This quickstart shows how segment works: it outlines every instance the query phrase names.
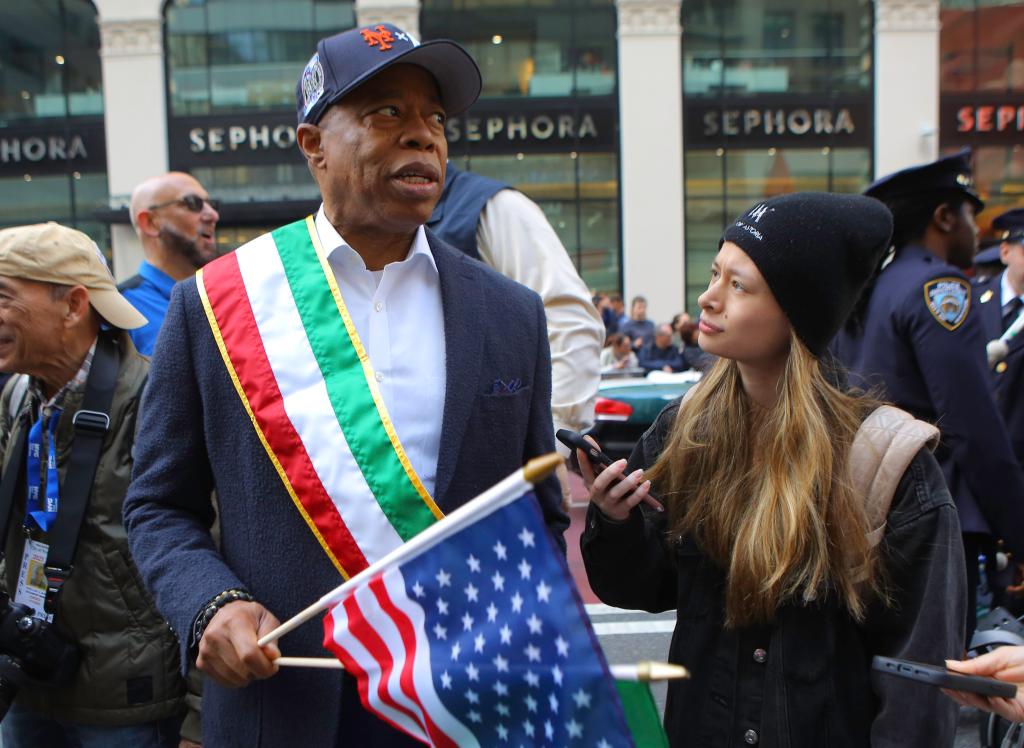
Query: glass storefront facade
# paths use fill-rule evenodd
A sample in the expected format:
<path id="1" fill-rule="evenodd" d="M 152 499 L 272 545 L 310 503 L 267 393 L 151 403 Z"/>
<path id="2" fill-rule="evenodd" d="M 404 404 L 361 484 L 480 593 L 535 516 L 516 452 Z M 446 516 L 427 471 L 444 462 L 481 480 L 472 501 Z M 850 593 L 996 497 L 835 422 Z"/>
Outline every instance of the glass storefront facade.
<path id="1" fill-rule="evenodd" d="M 31 3 L 7 3 L 0 5 L 0 227 L 52 220 L 84 230 L 104 249 L 109 247 L 108 227 L 94 218 L 94 212 L 106 207 L 108 197 L 103 116 L 103 98 L 99 51 L 100 43 L 96 9 L 87 0 L 35 0 Z"/>
<path id="2" fill-rule="evenodd" d="M 808 190 L 859 192 L 871 179 L 873 6 L 862 0 L 685 0 L 682 5 L 683 49 L 686 277 L 685 309 L 697 312 L 697 297 L 706 288 L 709 268 L 726 222 L 759 199 L 781 193 Z"/>
<path id="3" fill-rule="evenodd" d="M 943 152 L 953 152 L 964 146 L 973 147 L 975 182 L 988 205 L 978 219 L 982 232 L 987 232 L 993 218 L 1009 208 L 1024 207 L 1024 49 L 1024 2 L 1017 0 L 941 0 L 940 66 L 941 83 L 940 94 L 940 146 Z"/>
<path id="4" fill-rule="evenodd" d="M 612 292 L 622 288 L 618 182 L 616 11 L 612 0 L 424 0 L 421 11 L 422 38 L 450 37 L 466 47 L 479 64 L 485 85 L 480 101 L 465 115 L 448 121 L 449 156 L 458 166 L 507 182 L 539 203 L 589 287 Z"/>

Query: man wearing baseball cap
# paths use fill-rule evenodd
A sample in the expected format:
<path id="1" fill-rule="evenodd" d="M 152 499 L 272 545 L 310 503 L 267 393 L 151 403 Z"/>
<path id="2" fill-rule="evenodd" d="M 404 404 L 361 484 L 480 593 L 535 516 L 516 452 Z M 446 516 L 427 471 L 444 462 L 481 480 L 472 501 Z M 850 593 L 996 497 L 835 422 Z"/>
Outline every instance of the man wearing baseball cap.
<path id="1" fill-rule="evenodd" d="M 260 648 L 257 639 L 328 591 L 538 455 L 554 451 L 550 412 L 551 366 L 541 298 L 444 243 L 424 228 L 443 189 L 446 159 L 445 118 L 469 108 L 481 91 L 479 69 L 464 49 L 447 40 L 420 42 L 390 23 L 349 30 L 320 41 L 297 83 L 297 141 L 324 200 L 317 214 L 258 238 L 176 285 L 154 358 L 125 516 L 134 557 L 160 608 L 180 637 L 183 660 L 193 657 L 208 676 L 203 698 L 203 745 L 397 746 L 419 744 L 362 709 L 353 678 L 338 672 L 276 668 L 277 655 L 323 656 L 323 631 L 315 624 L 300 627 L 279 643 Z M 559 543 L 566 523 L 556 482 L 551 478 L 536 488 L 548 524 Z M 219 549 L 209 537 L 211 489 L 217 490 L 221 537 Z"/>
<path id="2" fill-rule="evenodd" d="M 851 382 L 866 390 L 874 390 L 918 418 L 938 424 L 943 434 L 936 455 L 959 514 L 967 562 L 969 603 L 966 610 L 973 612 L 979 573 L 978 559 L 981 549 L 994 559 L 993 537 L 1002 537 L 1010 550 L 1024 555 L 1024 474 L 1013 453 L 1008 434 L 993 397 L 985 353 L 986 341 L 972 289 L 963 271 L 974 263 L 978 231 L 974 217 L 985 205 L 975 189 L 968 149 L 927 164 L 903 170 L 875 181 L 864 193 L 885 202 L 894 215 L 893 260 L 886 264 L 837 341 L 834 351 L 851 372 Z M 973 613 L 967 622 L 968 641 L 976 625 Z"/>
<path id="3" fill-rule="evenodd" d="M 53 223 L 0 229 L 0 370 L 15 373 L 0 396 L 0 442 L 3 446 L 0 510 L 5 566 L 0 613 L 7 621 L 22 620 L 25 615 L 47 622 L 76 663 L 53 672 L 34 670 L 30 643 L 19 644 L 15 636 L 0 636 L 1 677 L 21 687 L 1 726 L 4 747 L 112 745 L 175 746 L 184 705 L 175 638 L 150 600 L 133 565 L 120 517 L 129 479 L 138 406 L 148 369 L 126 332 L 147 322 L 119 292 L 98 247 L 84 233 Z M 20 684 L 9 662 L 17 662 L 33 679 Z"/>

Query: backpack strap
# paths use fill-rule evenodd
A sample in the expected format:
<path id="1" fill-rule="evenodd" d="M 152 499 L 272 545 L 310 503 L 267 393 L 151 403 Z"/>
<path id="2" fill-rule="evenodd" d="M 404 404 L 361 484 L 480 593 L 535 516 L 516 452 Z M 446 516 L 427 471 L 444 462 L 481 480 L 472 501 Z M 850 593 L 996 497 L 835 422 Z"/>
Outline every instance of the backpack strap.
<path id="1" fill-rule="evenodd" d="M 908 413 L 892 406 L 885 405 L 874 410 L 862 424 L 855 436 L 850 455 L 849 464 L 851 482 L 855 491 L 864 498 L 868 527 L 873 528 L 866 534 L 871 547 L 877 546 L 882 540 L 890 507 L 899 483 L 914 457 L 924 446 L 933 450 L 938 441 L 939 431 L 934 425 L 917 420 Z M 858 576 L 860 581 L 866 578 L 866 571 L 862 570 Z"/>

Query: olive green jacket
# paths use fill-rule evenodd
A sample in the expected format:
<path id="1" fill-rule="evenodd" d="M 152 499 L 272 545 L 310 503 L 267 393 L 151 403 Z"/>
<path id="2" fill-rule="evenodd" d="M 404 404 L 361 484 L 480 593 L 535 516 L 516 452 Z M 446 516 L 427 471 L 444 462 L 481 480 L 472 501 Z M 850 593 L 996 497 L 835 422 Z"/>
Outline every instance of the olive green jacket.
<path id="1" fill-rule="evenodd" d="M 132 471 L 132 451 L 137 413 L 150 364 L 138 354 L 126 333 L 116 333 L 122 357 L 110 413 L 110 428 L 102 449 L 88 510 L 79 537 L 72 572 L 62 591 L 54 621 L 60 635 L 77 646 L 82 660 L 72 685 L 60 688 L 22 687 L 17 702 L 49 718 L 96 725 L 129 725 L 163 719 L 184 712 L 184 683 L 180 673 L 176 636 L 159 614 L 132 561 L 122 521 L 122 506 Z M 23 375 L 12 377 L 0 397 L 0 441 L 3 469 L 7 470 L 22 429 L 28 427 L 30 406 Z M 5 544 L 5 569 L 0 579 L 13 597 L 24 546 L 25 493 L 22 489 L 16 496 Z M 61 487 L 65 481 L 73 433 L 72 418 L 84 395 L 70 392 L 56 431 L 56 451 Z"/>

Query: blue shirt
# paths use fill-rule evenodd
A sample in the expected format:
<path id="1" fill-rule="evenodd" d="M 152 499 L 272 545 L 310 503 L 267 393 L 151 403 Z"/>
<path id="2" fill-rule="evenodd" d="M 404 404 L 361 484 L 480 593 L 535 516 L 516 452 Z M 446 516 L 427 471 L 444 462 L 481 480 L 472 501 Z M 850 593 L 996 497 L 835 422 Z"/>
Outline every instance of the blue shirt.
<path id="1" fill-rule="evenodd" d="M 160 329 L 168 307 L 172 290 L 176 282 L 166 273 L 143 260 L 136 276 L 124 282 L 119 287 L 123 296 L 142 314 L 147 318 L 148 323 L 143 327 L 127 331 L 138 351 L 145 356 L 151 356 Z"/>

